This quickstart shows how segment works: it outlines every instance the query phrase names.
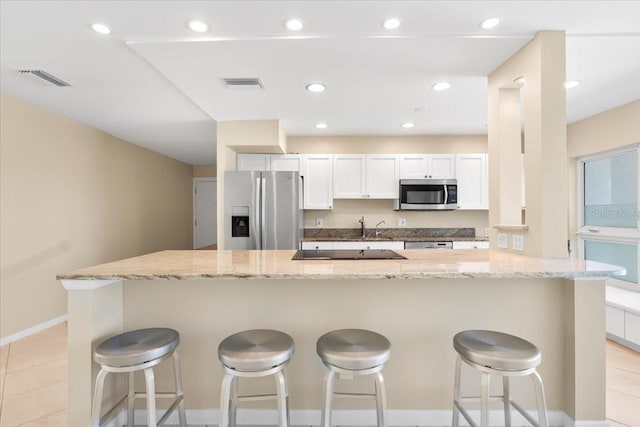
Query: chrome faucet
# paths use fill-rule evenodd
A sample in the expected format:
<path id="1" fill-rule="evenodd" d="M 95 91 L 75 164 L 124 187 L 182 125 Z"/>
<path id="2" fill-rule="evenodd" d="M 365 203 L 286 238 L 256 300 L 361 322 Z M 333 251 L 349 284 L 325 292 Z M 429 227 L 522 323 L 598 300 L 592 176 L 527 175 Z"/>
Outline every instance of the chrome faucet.
<path id="1" fill-rule="evenodd" d="M 381 233 L 381 231 L 377 228 L 381 225 L 386 223 L 384 222 L 386 221 L 382 220 L 375 226 L 375 235 L 376 239 Z"/>
<path id="2" fill-rule="evenodd" d="M 361 224 L 362 236 L 363 239 L 366 238 L 365 231 L 365 225 L 364 216 L 362 216 L 362 218 L 357 221 Z"/>

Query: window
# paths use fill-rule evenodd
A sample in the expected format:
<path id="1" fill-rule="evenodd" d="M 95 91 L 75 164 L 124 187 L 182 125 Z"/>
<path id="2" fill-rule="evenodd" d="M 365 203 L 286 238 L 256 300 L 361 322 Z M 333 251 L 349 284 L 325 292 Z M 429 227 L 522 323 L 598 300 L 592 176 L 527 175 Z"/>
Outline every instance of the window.
<path id="1" fill-rule="evenodd" d="M 584 259 L 619 265 L 626 268 L 627 274 L 610 281 L 611 284 L 618 285 L 640 291 L 638 278 L 640 233 L 640 224 L 638 216 L 638 204 L 640 187 L 639 174 L 639 148 L 637 145 L 629 148 L 588 157 L 579 161 L 580 228 L 578 232 L 581 254 Z"/>

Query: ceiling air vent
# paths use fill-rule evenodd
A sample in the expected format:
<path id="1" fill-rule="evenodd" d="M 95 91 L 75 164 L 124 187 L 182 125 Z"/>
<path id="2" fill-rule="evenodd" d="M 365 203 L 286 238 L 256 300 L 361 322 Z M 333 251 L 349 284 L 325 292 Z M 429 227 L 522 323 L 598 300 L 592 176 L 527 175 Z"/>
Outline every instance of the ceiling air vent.
<path id="1" fill-rule="evenodd" d="M 264 89 L 264 85 L 259 78 L 222 78 L 223 82 L 228 89 Z"/>
<path id="2" fill-rule="evenodd" d="M 32 78 L 37 80 L 42 83 L 46 83 L 48 85 L 60 87 L 68 87 L 71 85 L 66 82 L 54 76 L 49 73 L 42 70 L 32 70 L 25 69 L 21 70 L 16 70 L 21 74 Z"/>

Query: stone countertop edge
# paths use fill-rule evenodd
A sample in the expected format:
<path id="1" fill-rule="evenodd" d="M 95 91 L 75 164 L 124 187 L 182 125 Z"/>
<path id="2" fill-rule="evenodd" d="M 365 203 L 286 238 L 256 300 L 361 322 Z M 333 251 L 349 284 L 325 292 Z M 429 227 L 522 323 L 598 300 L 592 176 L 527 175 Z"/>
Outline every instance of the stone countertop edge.
<path id="1" fill-rule="evenodd" d="M 164 251 L 59 274 L 57 280 L 192 280 L 196 279 L 215 280 L 235 279 L 240 280 L 280 279 L 285 280 L 324 280 L 447 279 L 496 279 L 557 278 L 568 279 L 598 277 L 612 277 L 625 274 L 625 268 L 589 261 L 562 259 L 543 259 L 484 249 L 435 251 L 427 249 L 398 251 L 408 259 L 396 260 L 291 260 L 295 251 Z"/>
<path id="2" fill-rule="evenodd" d="M 409 241 L 428 242 L 435 241 L 442 242 L 465 241 L 489 241 L 489 238 L 481 237 L 453 237 L 449 236 L 435 237 L 408 237 L 392 237 L 364 238 L 338 237 L 304 237 L 303 240 L 308 242 L 315 241 L 321 242 L 322 241 L 341 241 L 362 242 Z"/>

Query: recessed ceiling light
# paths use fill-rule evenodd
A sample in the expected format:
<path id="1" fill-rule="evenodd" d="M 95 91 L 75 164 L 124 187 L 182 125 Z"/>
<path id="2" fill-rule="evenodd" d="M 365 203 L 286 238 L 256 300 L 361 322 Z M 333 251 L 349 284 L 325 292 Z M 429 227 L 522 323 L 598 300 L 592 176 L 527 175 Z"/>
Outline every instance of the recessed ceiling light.
<path id="1" fill-rule="evenodd" d="M 318 83 L 309 83 L 311 84 L 306 85 L 306 89 L 311 92 L 320 93 L 318 92 L 323 92 L 326 90 L 326 86 L 324 84 Z"/>
<path id="2" fill-rule="evenodd" d="M 525 82 L 525 77 L 523 76 L 521 76 L 514 79 L 514 83 L 519 86 L 524 86 Z"/>
<path id="3" fill-rule="evenodd" d="M 485 19 L 485 20 L 481 22 L 480 26 L 484 29 L 490 29 L 495 27 L 499 25 L 500 21 L 500 19 L 496 17 L 492 17 L 492 18 Z"/>
<path id="4" fill-rule="evenodd" d="M 582 81 L 576 80 L 572 81 L 569 81 L 565 82 L 564 87 L 567 89 L 569 89 L 580 85 Z"/>
<path id="5" fill-rule="evenodd" d="M 436 82 L 436 83 L 432 85 L 431 89 L 435 91 L 443 91 L 449 89 L 451 86 L 451 84 L 447 82 L 443 81 L 441 82 Z"/>
<path id="6" fill-rule="evenodd" d="M 208 30 L 208 26 L 205 22 L 197 20 L 191 20 L 193 21 L 189 21 L 187 25 L 192 31 L 202 33 L 206 32 Z"/>
<path id="7" fill-rule="evenodd" d="M 111 32 L 111 28 L 106 25 L 99 23 L 95 23 L 92 25 L 92 29 L 97 32 L 101 34 L 110 34 Z"/>
<path id="8" fill-rule="evenodd" d="M 414 112 L 420 113 L 425 112 L 429 110 L 428 107 L 416 107 L 415 109 L 414 107 Z"/>
<path id="9" fill-rule="evenodd" d="M 402 127 L 405 128 L 411 128 L 415 126 L 415 123 L 411 122 L 406 122 L 402 124 Z"/>
<path id="10" fill-rule="evenodd" d="M 396 18 L 391 18 L 384 20 L 382 24 L 385 29 L 390 29 L 388 30 L 397 29 L 400 25 L 400 20 Z"/>
<path id="11" fill-rule="evenodd" d="M 320 122 L 316 124 L 315 127 L 319 129 L 323 129 L 327 128 L 327 124 L 323 122 Z"/>
<path id="12" fill-rule="evenodd" d="M 301 30 L 304 26 L 304 24 L 301 20 L 297 19 L 290 19 L 285 22 L 285 27 L 291 31 L 297 31 Z"/>

